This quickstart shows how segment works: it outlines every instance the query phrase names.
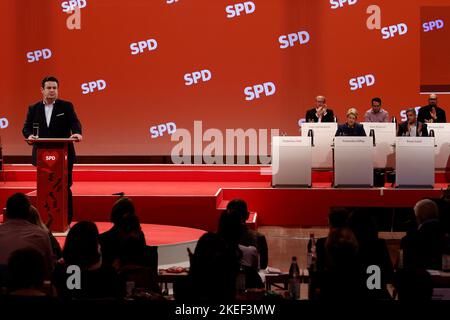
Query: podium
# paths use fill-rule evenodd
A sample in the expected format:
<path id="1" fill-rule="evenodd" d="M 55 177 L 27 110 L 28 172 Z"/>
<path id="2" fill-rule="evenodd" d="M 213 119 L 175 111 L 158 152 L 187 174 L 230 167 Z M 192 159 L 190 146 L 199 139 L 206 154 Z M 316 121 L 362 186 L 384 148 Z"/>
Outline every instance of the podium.
<path id="1" fill-rule="evenodd" d="M 374 148 L 374 168 L 379 169 L 390 168 L 394 168 L 395 164 L 395 149 L 394 147 L 396 139 L 396 124 L 388 122 L 383 123 L 371 122 L 361 122 L 367 134 L 369 134 L 372 129 L 375 132 L 376 144 Z"/>
<path id="2" fill-rule="evenodd" d="M 335 137 L 334 146 L 334 187 L 373 187 L 373 176 L 374 162 L 373 158 L 374 152 L 373 141 L 373 137 L 363 137 L 340 136 Z"/>
<path id="3" fill-rule="evenodd" d="M 312 141 L 311 137 L 298 137 L 276 136 L 272 138 L 272 187 L 311 187 L 312 145 Z"/>
<path id="4" fill-rule="evenodd" d="M 334 137 L 337 130 L 337 123 L 333 122 L 334 123 L 303 123 L 301 126 L 301 136 L 307 137 L 309 130 L 312 130 L 314 137 L 314 147 L 312 151 L 312 167 L 315 169 L 331 169 L 333 166 L 333 159 L 331 146 L 332 146 Z"/>
<path id="5" fill-rule="evenodd" d="M 396 141 L 396 186 L 410 188 L 419 187 L 434 188 L 435 178 L 435 139 L 432 137 L 398 137 Z"/>
<path id="6" fill-rule="evenodd" d="M 435 146 L 436 144 L 435 153 L 435 165 L 436 169 L 442 170 L 446 170 L 446 171 L 450 169 L 450 123 L 428 123 L 427 126 L 429 133 L 432 129 L 435 133 Z"/>
<path id="7" fill-rule="evenodd" d="M 25 140 L 29 143 L 37 146 L 37 208 L 44 223 L 51 221 L 50 230 L 55 233 L 63 233 L 67 231 L 68 227 L 68 144 L 74 143 L 75 139 L 57 138 L 42 138 L 34 140 Z"/>

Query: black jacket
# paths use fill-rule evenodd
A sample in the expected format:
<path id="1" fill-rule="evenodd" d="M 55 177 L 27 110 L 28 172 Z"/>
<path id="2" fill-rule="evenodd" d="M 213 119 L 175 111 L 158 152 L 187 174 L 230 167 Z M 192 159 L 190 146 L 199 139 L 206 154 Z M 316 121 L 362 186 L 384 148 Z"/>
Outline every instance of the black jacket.
<path id="1" fill-rule="evenodd" d="M 318 118 L 316 115 L 316 108 L 311 108 L 313 109 L 308 110 L 306 114 L 306 122 L 313 122 L 317 123 L 319 119 Z M 334 114 L 333 110 L 329 109 L 327 109 L 327 111 L 325 115 L 322 118 L 321 122 L 334 122 Z"/>
<path id="2" fill-rule="evenodd" d="M 57 99 L 54 104 L 49 128 L 47 126 L 45 112 L 45 107 L 43 101 L 41 101 L 29 107 L 27 115 L 22 132 L 24 137 L 27 138 L 33 134 L 33 123 L 39 123 L 39 138 L 68 138 L 73 134 L 82 134 L 82 129 L 81 124 L 76 114 L 72 102 Z M 72 164 L 76 161 L 75 150 L 73 144 L 70 143 L 68 153 L 68 162 Z M 36 145 L 33 145 L 32 160 L 33 165 L 36 165 L 37 151 Z"/>
<path id="3" fill-rule="evenodd" d="M 438 220 L 429 220 L 423 224 L 420 228 L 408 232 L 401 240 L 400 246 L 403 251 L 404 268 L 419 268 L 440 270 L 442 267 L 442 255 L 444 252 L 446 244 L 444 230 L 441 224 Z"/>
<path id="4" fill-rule="evenodd" d="M 428 135 L 428 133 L 427 124 L 419 122 L 417 122 L 416 125 L 416 129 L 417 131 L 416 136 L 420 136 L 427 137 Z M 400 124 L 398 128 L 397 136 L 406 136 L 408 132 L 408 123 L 406 122 L 404 122 Z"/>
<path id="5" fill-rule="evenodd" d="M 430 113 L 431 111 L 433 106 L 429 105 L 420 108 L 418 114 L 418 121 L 424 123 L 425 123 L 425 120 L 429 120 L 433 118 L 431 117 Z M 434 106 L 436 110 L 437 120 L 432 122 L 442 123 L 446 123 L 446 115 L 445 111 L 441 108 L 437 106 Z"/>

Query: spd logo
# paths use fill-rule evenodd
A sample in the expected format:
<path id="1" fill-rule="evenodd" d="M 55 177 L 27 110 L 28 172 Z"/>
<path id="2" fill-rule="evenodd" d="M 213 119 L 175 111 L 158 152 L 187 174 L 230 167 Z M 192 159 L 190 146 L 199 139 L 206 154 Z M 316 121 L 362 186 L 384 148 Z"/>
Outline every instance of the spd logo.
<path id="1" fill-rule="evenodd" d="M 351 90 L 354 91 L 360 89 L 362 89 L 364 86 L 369 87 L 374 85 L 375 83 L 375 76 L 371 74 L 369 74 L 367 75 L 358 77 L 350 79 L 349 83 L 350 85 Z"/>
<path id="2" fill-rule="evenodd" d="M 93 81 L 85 83 L 84 82 L 81 86 L 82 90 L 82 94 L 85 94 L 92 93 L 95 91 L 101 91 L 105 89 L 107 84 L 106 83 L 105 81 L 100 79 L 100 80 Z"/>
<path id="3" fill-rule="evenodd" d="M 240 3 L 235 3 L 237 4 L 227 6 L 225 10 L 227 14 L 227 18 L 231 19 L 241 15 L 241 13 L 246 15 L 251 14 L 255 12 L 256 6 L 253 1 L 246 1 L 248 2 Z"/>
<path id="4" fill-rule="evenodd" d="M 197 71 L 190 73 L 185 74 L 184 76 L 185 84 L 186 86 L 190 86 L 194 84 L 198 84 L 200 82 L 207 82 L 211 80 L 212 78 L 212 72 L 206 69 L 205 70 Z"/>
<path id="5" fill-rule="evenodd" d="M 251 101 L 255 99 L 258 99 L 264 96 L 268 97 L 274 95 L 276 92 L 276 87 L 274 83 L 272 82 L 265 82 L 267 83 L 252 85 L 254 86 L 249 86 L 244 89 L 244 93 L 247 101 Z"/>
<path id="6" fill-rule="evenodd" d="M 28 63 L 31 63 L 36 62 L 42 59 L 42 60 L 46 60 L 51 58 L 52 57 L 52 53 L 51 50 L 46 48 L 46 49 L 37 50 L 28 52 L 26 55 L 28 59 Z"/>

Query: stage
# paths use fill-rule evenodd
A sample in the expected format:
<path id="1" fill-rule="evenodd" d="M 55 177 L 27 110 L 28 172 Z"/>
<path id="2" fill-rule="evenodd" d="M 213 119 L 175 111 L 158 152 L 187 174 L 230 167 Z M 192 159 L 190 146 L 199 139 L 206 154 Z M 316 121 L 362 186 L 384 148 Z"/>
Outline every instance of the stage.
<path id="1" fill-rule="evenodd" d="M 74 221 L 89 220 L 100 222 L 109 222 L 110 209 L 119 196 L 113 194 L 122 192 L 134 199 L 141 223 L 187 227 L 210 231 L 215 231 L 221 211 L 232 198 L 241 198 L 247 201 L 250 211 L 255 213 L 249 222 L 260 225 L 281 226 L 326 226 L 329 208 L 338 206 L 355 207 L 405 208 L 411 207 L 420 199 L 426 197 L 440 197 L 442 188 L 446 188 L 450 181 L 450 173 L 436 172 L 436 184 L 434 189 L 397 189 L 388 184 L 383 188 L 361 189 L 337 189 L 332 187 L 332 171 L 313 172 L 313 186 L 309 189 L 294 188 L 286 189 L 275 189 L 271 187 L 270 166 L 241 165 L 223 166 L 197 165 L 76 165 L 74 171 L 74 184 L 72 188 L 74 199 Z M 0 183 L 0 205 L 4 208 L 7 197 L 16 192 L 25 192 L 35 202 L 36 174 L 35 169 L 30 165 L 6 165 L 4 174 L 6 181 Z"/>

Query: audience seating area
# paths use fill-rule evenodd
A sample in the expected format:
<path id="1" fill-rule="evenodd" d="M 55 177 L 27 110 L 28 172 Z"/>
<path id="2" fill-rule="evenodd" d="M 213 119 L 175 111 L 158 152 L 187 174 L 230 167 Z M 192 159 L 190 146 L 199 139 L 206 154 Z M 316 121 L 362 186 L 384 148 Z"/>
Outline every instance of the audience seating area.
<path id="1" fill-rule="evenodd" d="M 0 225 L 0 294 L 2 298 L 44 297 L 63 303 L 72 301 L 125 300 L 130 301 L 167 300 L 204 302 L 258 300 L 265 301 L 302 299 L 319 300 L 413 300 L 448 299 L 450 260 L 450 211 L 449 190 L 445 190 L 440 198 L 419 200 L 414 207 L 416 223 L 401 240 L 398 252 L 392 260 L 386 241 L 380 238 L 375 223 L 363 208 L 351 211 L 344 208 L 335 208 L 329 212 L 329 232 L 326 238 L 315 238 L 312 234 L 307 247 L 307 264 L 305 269 L 295 269 L 296 259 L 292 262 L 290 272 L 286 272 L 290 262 L 286 261 L 286 269 L 280 270 L 270 267 L 270 247 L 265 236 L 256 227 L 247 223 L 250 213 L 244 200 L 236 199 L 229 201 L 220 216 L 216 232 L 205 232 L 198 240 L 195 250 L 188 249 L 185 253 L 191 263 L 188 268 L 170 268 L 158 271 L 158 249 L 147 243 L 132 198 L 120 197 L 111 208 L 111 228 L 101 234 L 94 222 L 81 221 L 71 226 L 62 248 L 25 194 L 17 192 L 8 198 L 4 220 Z"/>

